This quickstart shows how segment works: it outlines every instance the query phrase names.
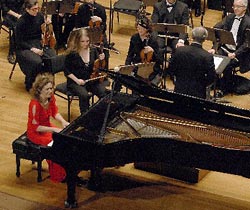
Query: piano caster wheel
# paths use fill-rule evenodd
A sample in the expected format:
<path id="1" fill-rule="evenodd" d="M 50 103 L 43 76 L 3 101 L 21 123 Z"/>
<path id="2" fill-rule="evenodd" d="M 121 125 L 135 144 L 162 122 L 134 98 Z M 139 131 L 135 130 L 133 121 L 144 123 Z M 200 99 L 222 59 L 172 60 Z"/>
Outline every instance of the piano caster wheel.
<path id="1" fill-rule="evenodd" d="M 70 209 L 75 208 L 79 207 L 78 206 L 78 205 L 77 201 L 75 201 L 71 203 L 66 200 L 64 203 L 65 208 L 72 208 Z"/>

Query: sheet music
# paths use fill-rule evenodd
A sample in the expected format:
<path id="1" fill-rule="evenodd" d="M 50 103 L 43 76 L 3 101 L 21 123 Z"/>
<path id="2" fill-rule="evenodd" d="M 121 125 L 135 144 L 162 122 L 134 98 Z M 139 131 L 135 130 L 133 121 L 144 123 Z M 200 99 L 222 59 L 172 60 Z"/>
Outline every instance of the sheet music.
<path id="1" fill-rule="evenodd" d="M 213 57 L 214 59 L 215 69 L 216 71 L 223 60 L 223 58 L 222 57 L 215 56 Z"/>
<path id="2" fill-rule="evenodd" d="M 229 57 L 215 54 L 213 57 L 215 66 L 215 70 L 216 74 L 220 74 L 223 73 L 223 72 L 227 66 L 230 62 L 230 58 Z"/>

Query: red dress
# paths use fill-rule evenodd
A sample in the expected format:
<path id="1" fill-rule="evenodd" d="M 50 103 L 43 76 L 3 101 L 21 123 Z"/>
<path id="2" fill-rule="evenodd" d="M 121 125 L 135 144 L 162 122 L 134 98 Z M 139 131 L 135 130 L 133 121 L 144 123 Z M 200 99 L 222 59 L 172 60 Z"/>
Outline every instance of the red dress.
<path id="1" fill-rule="evenodd" d="M 52 133 L 50 132 L 38 132 L 37 130 L 38 126 L 43 126 L 54 127 L 54 126 L 50 121 L 50 117 L 56 118 L 55 117 L 58 112 L 58 108 L 55 102 L 55 98 L 53 94 L 49 102 L 48 109 L 45 109 L 40 103 L 40 102 L 35 99 L 31 99 L 29 106 L 28 120 L 27 129 L 27 135 L 28 137 L 33 143 L 41 145 L 46 146 L 52 141 Z M 49 167 L 50 179 L 55 182 L 60 182 L 65 179 L 66 175 L 64 168 L 57 164 L 52 162 L 51 160 L 47 160 Z"/>

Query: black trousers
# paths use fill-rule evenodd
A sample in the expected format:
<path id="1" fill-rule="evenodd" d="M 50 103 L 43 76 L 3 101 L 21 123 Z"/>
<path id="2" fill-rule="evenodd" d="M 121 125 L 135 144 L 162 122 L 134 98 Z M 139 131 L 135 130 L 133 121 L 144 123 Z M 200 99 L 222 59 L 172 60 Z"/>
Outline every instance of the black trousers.
<path id="1" fill-rule="evenodd" d="M 46 71 L 46 70 L 44 67 L 43 59 L 45 58 L 49 58 L 55 56 L 56 56 L 56 54 L 54 50 L 50 48 L 46 48 L 48 49 L 44 49 L 44 53 L 43 56 L 40 56 L 36 54 L 30 50 L 17 50 L 16 54 L 17 62 L 18 62 L 22 72 L 23 72 L 26 77 L 25 76 L 25 81 L 26 89 L 28 90 L 31 88 L 36 76 L 40 73 Z"/>

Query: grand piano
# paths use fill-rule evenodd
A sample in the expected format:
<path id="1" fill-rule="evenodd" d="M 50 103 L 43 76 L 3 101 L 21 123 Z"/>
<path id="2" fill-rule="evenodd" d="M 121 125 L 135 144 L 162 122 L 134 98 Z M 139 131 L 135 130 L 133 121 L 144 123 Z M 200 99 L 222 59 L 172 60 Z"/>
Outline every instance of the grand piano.
<path id="1" fill-rule="evenodd" d="M 91 170 L 91 176 L 88 185 L 95 189 L 101 186 L 101 171 L 106 167 L 122 166 L 127 163 L 140 162 L 168 163 L 166 164 L 198 168 L 250 177 L 250 111 L 224 104 L 175 93 L 152 86 L 136 77 L 121 74 L 111 71 L 107 71 L 108 75 L 114 79 L 113 88 L 108 95 L 97 103 L 85 114 L 76 119 L 66 128 L 59 133 L 53 133 L 54 142 L 52 148 L 42 148 L 44 157 L 52 160 L 63 166 L 67 174 L 67 199 L 65 203 L 65 207 L 73 208 L 78 206 L 75 196 L 76 181 L 77 175 L 81 170 Z M 129 94 L 113 91 L 114 85 L 118 82 L 132 90 L 133 94 Z"/>

